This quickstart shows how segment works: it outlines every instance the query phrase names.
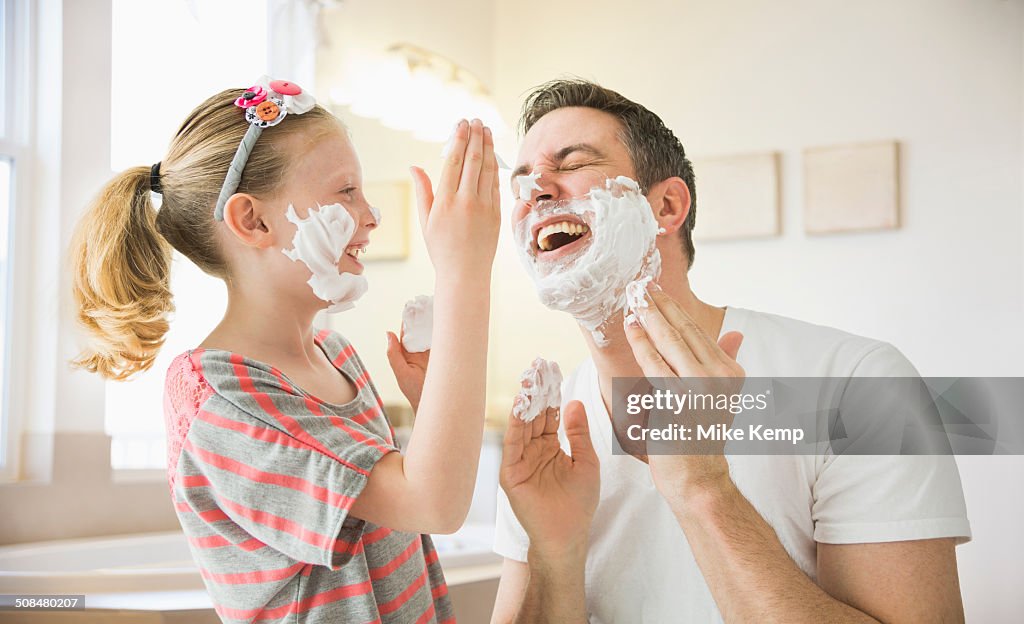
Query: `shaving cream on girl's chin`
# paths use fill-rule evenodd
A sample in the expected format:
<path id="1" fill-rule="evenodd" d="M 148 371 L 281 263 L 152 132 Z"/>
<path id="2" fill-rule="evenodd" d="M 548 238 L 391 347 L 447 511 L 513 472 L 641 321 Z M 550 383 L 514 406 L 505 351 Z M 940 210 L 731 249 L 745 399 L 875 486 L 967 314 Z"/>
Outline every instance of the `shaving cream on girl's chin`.
<path id="1" fill-rule="evenodd" d="M 287 220 L 296 225 L 296 231 L 292 241 L 292 249 L 282 249 L 283 253 L 293 261 L 302 261 L 313 274 L 307 282 L 316 296 L 330 304 L 326 311 L 331 314 L 354 308 L 354 302 L 368 291 L 368 282 L 364 276 L 341 272 L 337 265 L 355 233 L 356 225 L 352 217 L 340 203 L 310 209 L 307 219 L 299 219 L 293 206 L 289 204 L 286 214 Z"/>

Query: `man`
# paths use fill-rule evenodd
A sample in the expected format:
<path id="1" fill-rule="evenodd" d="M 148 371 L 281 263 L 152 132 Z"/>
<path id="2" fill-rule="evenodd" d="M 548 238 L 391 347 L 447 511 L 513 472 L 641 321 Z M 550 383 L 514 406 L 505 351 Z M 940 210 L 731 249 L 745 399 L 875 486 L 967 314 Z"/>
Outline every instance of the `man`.
<path id="1" fill-rule="evenodd" d="M 583 331 L 591 356 L 563 385 L 563 449 L 559 446 L 556 410 L 527 424 L 511 418 L 503 458 L 495 548 L 505 559 L 492 622 L 705 622 L 709 621 L 910 622 L 962 621 L 963 617 L 954 546 L 971 538 L 959 477 L 953 457 L 821 455 L 653 456 L 612 454 L 613 429 L 609 414 L 613 377 L 717 377 L 915 377 L 915 368 L 893 346 L 836 330 L 748 310 L 712 307 L 691 292 L 686 274 L 694 259 L 695 177 L 679 141 L 654 113 L 614 92 L 585 81 L 565 80 L 544 84 L 526 99 L 522 115 L 523 138 L 515 174 L 533 173 L 515 209 L 513 223 L 523 221 L 541 204 L 582 196 L 611 177 L 625 176 L 638 182 L 659 226 L 656 244 L 661 256 L 660 289 L 649 296 L 642 327 L 623 323 L 621 312 L 606 322 L 602 337 Z"/>

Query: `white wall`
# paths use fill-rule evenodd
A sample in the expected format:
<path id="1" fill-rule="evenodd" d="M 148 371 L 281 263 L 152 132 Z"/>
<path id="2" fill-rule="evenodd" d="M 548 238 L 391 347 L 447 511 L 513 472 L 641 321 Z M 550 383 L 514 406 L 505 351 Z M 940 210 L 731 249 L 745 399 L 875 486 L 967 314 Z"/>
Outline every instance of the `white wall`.
<path id="1" fill-rule="evenodd" d="M 1022 3 L 992 0 L 867 0 L 855 3 L 802 0 L 710 2 L 654 0 L 629 5 L 609 0 L 568 1 L 498 0 L 494 55 L 498 94 L 505 114 L 514 116 L 524 90 L 565 73 L 595 79 L 658 112 L 695 157 L 773 150 L 782 152 L 783 236 L 768 240 L 699 245 L 691 279 L 696 293 L 707 301 L 780 313 L 887 340 L 901 348 L 925 375 L 1024 375 L 1024 322 L 1024 279 L 1022 185 Z M 1021 485 L 1024 480 L 1024 458 L 975 458 L 960 461 L 975 541 L 957 550 L 969 621 L 1010 621 L 1024 609 L 1024 596 L 1016 588 L 1024 578 Z M 810 237 L 802 233 L 802 147 L 890 138 L 901 141 L 902 228 L 889 232 Z M 563 324 L 552 315 L 530 315 L 531 329 L 498 349 L 525 350 L 561 332 Z M 525 289 L 498 293 L 508 302 L 530 295 Z M 696 170 L 699 230 L 700 171 Z M 547 332 L 531 325 L 551 319 Z"/>

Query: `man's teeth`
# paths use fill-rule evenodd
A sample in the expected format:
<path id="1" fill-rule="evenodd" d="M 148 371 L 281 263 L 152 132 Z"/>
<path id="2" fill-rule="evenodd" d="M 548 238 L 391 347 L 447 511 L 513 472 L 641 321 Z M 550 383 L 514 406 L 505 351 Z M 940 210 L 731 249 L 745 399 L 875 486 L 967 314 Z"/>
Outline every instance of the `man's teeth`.
<path id="1" fill-rule="evenodd" d="M 577 236 L 581 236 L 589 231 L 588 226 L 580 223 L 564 221 L 550 224 L 543 227 L 539 230 L 537 238 L 538 246 L 541 251 L 548 251 L 554 248 L 549 238 L 555 234 L 563 233 Z"/>

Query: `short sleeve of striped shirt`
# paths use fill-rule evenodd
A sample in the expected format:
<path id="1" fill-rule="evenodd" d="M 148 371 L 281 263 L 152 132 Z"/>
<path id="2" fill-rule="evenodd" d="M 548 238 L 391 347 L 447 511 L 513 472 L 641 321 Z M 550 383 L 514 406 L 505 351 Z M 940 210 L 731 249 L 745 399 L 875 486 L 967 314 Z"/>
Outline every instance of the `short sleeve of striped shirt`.
<path id="1" fill-rule="evenodd" d="M 373 390 L 360 385 L 357 399 L 343 406 L 327 404 L 297 389 L 279 370 L 234 353 L 216 350 L 195 350 L 188 357 L 209 386 L 183 440 L 172 480 L 176 500 L 189 506 L 197 519 L 215 522 L 225 516 L 250 536 L 297 561 L 339 569 L 358 551 L 365 522 L 349 516 L 348 511 L 365 486 L 370 470 L 383 455 L 396 449 L 389 426 L 377 410 Z"/>

